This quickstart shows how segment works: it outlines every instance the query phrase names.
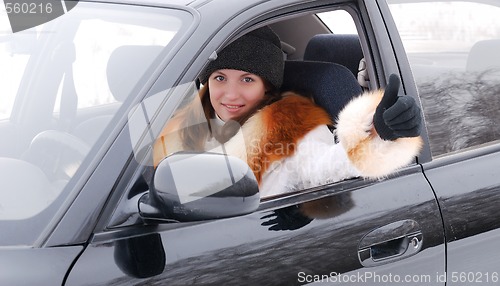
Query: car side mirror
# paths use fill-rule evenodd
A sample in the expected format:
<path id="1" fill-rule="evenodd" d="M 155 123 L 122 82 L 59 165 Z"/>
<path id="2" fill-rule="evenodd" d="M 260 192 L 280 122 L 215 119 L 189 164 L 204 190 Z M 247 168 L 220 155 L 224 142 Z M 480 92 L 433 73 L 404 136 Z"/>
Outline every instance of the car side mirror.
<path id="1" fill-rule="evenodd" d="M 173 220 L 182 222 L 223 218 L 238 216 L 253 212 L 258 208 L 260 201 L 260 196 L 257 182 L 253 173 L 246 163 L 238 158 L 216 153 L 192 153 L 182 152 L 171 155 L 162 160 L 156 168 L 151 189 L 139 199 L 139 212 L 141 217 L 146 220 L 153 220 L 166 221 Z"/>

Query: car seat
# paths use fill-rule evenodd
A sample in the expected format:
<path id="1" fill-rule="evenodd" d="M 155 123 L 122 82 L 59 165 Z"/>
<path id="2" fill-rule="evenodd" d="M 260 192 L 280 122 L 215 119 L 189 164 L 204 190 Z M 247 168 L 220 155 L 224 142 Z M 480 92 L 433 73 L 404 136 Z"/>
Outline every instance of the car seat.
<path id="1" fill-rule="evenodd" d="M 119 103 L 123 102 L 129 95 L 132 90 L 146 71 L 152 64 L 154 60 L 160 53 L 163 48 L 162 46 L 150 46 L 128 45 L 116 48 L 111 54 L 109 58 L 106 70 L 108 85 L 112 95 Z M 87 142 L 89 145 L 93 145 L 113 116 L 113 114 L 107 115 L 98 115 L 82 122 L 75 127 L 73 134 Z"/>
<path id="2" fill-rule="evenodd" d="M 358 83 L 364 88 L 368 88 L 368 74 L 366 70 L 366 65 L 358 35 L 352 34 L 319 34 L 312 37 L 307 44 L 304 54 L 304 61 L 319 61 L 335 63 L 342 65 L 348 68 L 354 76 L 358 79 Z"/>
<path id="3" fill-rule="evenodd" d="M 325 62 L 303 61 L 285 61 L 284 78 L 282 86 L 282 91 L 295 91 L 312 97 L 316 104 L 324 108 L 330 115 L 334 122 L 337 118 L 338 114 L 342 109 L 352 98 L 361 94 L 362 90 L 353 74 L 345 67 L 338 64 Z"/>
<path id="4" fill-rule="evenodd" d="M 487 40 L 479 41 L 473 45 L 468 55 L 466 67 L 466 71 L 471 72 L 478 72 L 485 71 L 491 69 L 500 69 L 500 57 L 497 55 L 500 50 L 500 39 L 491 39 Z"/>

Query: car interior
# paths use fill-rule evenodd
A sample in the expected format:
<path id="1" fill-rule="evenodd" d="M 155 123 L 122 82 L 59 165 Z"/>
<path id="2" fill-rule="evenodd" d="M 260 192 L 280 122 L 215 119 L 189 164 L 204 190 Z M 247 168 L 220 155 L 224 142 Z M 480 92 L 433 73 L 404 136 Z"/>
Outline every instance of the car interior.
<path id="1" fill-rule="evenodd" d="M 335 63 L 344 66 L 350 70 L 359 83 L 364 88 L 368 88 L 368 84 L 369 78 L 359 36 L 355 33 L 349 34 L 338 34 L 332 31 L 330 27 L 325 24 L 317 14 L 308 14 L 297 17 L 288 19 L 275 23 L 269 25 L 279 36 L 282 42 L 282 46 L 288 60 L 300 61 L 328 62 Z M 341 13 L 346 14 L 347 12 L 343 10 L 336 10 L 328 13 Z M 348 21 L 355 21 L 351 19 Z"/>
<path id="2" fill-rule="evenodd" d="M 124 45 L 115 49 L 110 53 L 106 66 L 107 83 L 113 98 L 112 102 L 104 105 L 97 105 L 87 108 L 78 108 L 76 103 L 79 96 L 75 90 L 71 68 L 53 72 L 60 78 L 61 100 L 53 105 L 58 105 L 58 112 L 53 112 L 50 122 L 44 121 L 37 122 L 41 126 L 55 126 L 63 124 L 61 128 L 40 127 L 38 131 L 30 129 L 25 136 L 29 137 L 31 133 L 35 134 L 27 147 L 15 146 L 13 154 L 19 151 L 19 155 L 9 155 L 13 157 L 18 156 L 39 167 L 47 173 L 48 183 L 53 191 L 53 203 L 60 199 L 64 188 L 88 154 L 97 152 L 104 139 L 103 134 L 127 95 L 134 89 L 144 73 L 155 68 L 155 60 L 161 53 L 163 45 Z M 334 122 L 338 113 L 349 100 L 370 86 L 369 75 L 360 39 L 354 30 L 351 34 L 336 33 L 314 13 L 308 13 L 271 23 L 270 27 L 280 36 L 285 59 L 285 70 L 282 91 L 293 90 L 310 95 L 316 103 L 328 111 Z M 66 51 L 57 55 L 53 60 L 62 61 L 75 56 L 75 46 L 65 42 L 59 49 Z M 344 9 L 327 13 L 341 12 L 348 15 Z M 349 16 L 350 26 L 356 21 Z M 47 111 L 36 106 L 39 113 Z M 43 206 L 37 207 L 49 206 L 51 202 L 43 202 Z M 56 82 L 55 78 L 45 82 Z M 33 188 L 34 192 L 40 188 Z"/>
<path id="3" fill-rule="evenodd" d="M 285 60 L 284 81 L 282 87 L 282 91 L 294 90 L 311 96 L 317 104 L 325 108 L 330 114 L 334 122 L 338 113 L 349 100 L 369 87 L 369 78 L 358 34 L 334 34 L 330 29 L 316 14 L 312 13 L 268 24 L 280 37 Z M 148 59 L 144 54 L 156 55 L 161 46 L 122 46 L 112 52 L 107 69 L 108 83 L 113 94 L 131 90 L 137 79 L 139 74 L 143 72 L 154 59 L 154 57 Z M 84 123 L 85 129 L 96 131 L 103 127 L 102 121 L 96 120 L 92 123 Z M 127 67 L 133 66 L 133 73 L 126 75 L 126 81 L 121 76 L 121 71 Z M 343 9 L 335 12 L 340 12 L 347 14 Z"/>

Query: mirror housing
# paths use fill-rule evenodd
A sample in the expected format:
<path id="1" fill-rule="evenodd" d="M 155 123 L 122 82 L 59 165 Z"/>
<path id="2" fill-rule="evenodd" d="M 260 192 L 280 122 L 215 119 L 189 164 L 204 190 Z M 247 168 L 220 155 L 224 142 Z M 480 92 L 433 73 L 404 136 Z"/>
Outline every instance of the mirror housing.
<path id="1" fill-rule="evenodd" d="M 260 196 L 257 181 L 252 171 L 245 162 L 235 157 L 216 153 L 206 153 L 180 152 L 167 157 L 160 162 L 155 170 L 151 190 L 139 199 L 139 212 L 141 217 L 146 220 L 175 221 L 183 221 L 181 222 L 215 219 L 238 216 L 254 212 L 260 204 Z"/>

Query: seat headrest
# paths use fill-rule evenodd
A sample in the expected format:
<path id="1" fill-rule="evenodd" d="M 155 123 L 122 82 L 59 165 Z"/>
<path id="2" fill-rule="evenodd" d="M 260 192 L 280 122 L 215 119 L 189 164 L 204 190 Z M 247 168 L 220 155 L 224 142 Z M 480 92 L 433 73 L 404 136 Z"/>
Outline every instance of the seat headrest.
<path id="1" fill-rule="evenodd" d="M 480 41 L 474 44 L 471 49 L 468 56 L 467 60 L 466 71 L 473 72 L 483 71 L 494 68 L 500 69 L 500 58 L 498 54 L 500 50 L 500 39 L 493 39 L 487 40 Z"/>
<path id="2" fill-rule="evenodd" d="M 320 61 L 336 63 L 346 67 L 357 77 L 360 60 L 364 57 L 358 35 L 352 34 L 319 34 L 312 37 L 307 44 L 304 54 L 304 60 L 309 61 Z"/>
<path id="3" fill-rule="evenodd" d="M 106 73 L 107 73 L 107 77 L 108 85 L 112 94 L 118 102 L 123 102 L 156 58 L 164 47 L 160 46 L 150 46 L 129 45 L 118 47 L 112 52 L 108 61 Z"/>
<path id="4" fill-rule="evenodd" d="M 284 80 L 282 87 L 282 91 L 295 91 L 306 95 L 310 95 L 318 105 L 322 107 L 329 113 L 333 120 L 336 120 L 339 112 L 352 98 L 362 93 L 362 90 L 353 74 L 345 67 L 337 64 L 324 62 L 302 61 L 285 61 Z"/>

